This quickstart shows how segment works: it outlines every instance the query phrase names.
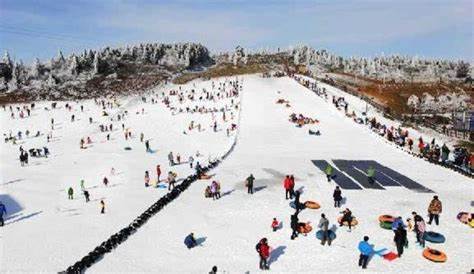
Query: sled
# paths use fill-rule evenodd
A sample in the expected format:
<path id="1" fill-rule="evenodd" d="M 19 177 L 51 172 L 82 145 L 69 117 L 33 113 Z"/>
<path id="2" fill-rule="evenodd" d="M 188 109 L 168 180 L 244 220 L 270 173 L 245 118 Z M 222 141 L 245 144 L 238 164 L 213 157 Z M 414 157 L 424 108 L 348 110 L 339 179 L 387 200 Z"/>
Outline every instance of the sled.
<path id="1" fill-rule="evenodd" d="M 391 251 L 391 252 L 388 253 L 383 255 L 383 258 L 389 261 L 392 261 L 396 259 L 397 257 L 398 259 L 398 255 L 395 253 Z"/>
<path id="2" fill-rule="evenodd" d="M 202 174 L 200 177 L 201 180 L 206 180 L 211 179 L 211 176 L 206 174 Z"/>

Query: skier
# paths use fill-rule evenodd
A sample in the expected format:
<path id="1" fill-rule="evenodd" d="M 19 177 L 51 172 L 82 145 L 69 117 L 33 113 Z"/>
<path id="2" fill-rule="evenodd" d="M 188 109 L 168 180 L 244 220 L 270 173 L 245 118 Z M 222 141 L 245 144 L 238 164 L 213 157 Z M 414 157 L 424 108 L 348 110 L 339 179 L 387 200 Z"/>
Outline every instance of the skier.
<path id="1" fill-rule="evenodd" d="M 73 192 L 74 192 L 72 187 L 71 186 L 68 190 L 68 199 L 71 199 L 72 201 L 73 197 Z"/>
<path id="2" fill-rule="evenodd" d="M 336 187 L 333 193 L 334 203 L 334 207 L 340 208 L 341 204 L 342 197 L 342 193 L 339 186 L 336 186 Z"/>
<path id="3" fill-rule="evenodd" d="M 365 269 L 367 268 L 369 257 L 374 251 L 373 249 L 373 245 L 370 245 L 368 242 L 369 238 L 368 236 L 364 236 L 363 241 L 359 242 L 358 249 L 359 250 L 361 254 L 360 253 L 359 261 L 358 265 Z"/>
<path id="4" fill-rule="evenodd" d="M 290 225 L 292 230 L 291 240 L 294 240 L 294 238 L 298 237 L 298 229 L 297 231 L 298 225 L 298 216 L 296 212 L 295 214 L 291 215 L 290 221 Z"/>
<path id="5" fill-rule="evenodd" d="M 274 217 L 271 225 L 271 226 L 273 230 L 273 232 L 276 232 L 278 230 L 279 224 L 278 220 L 275 218 Z"/>
<path id="6" fill-rule="evenodd" d="M 7 214 L 6 207 L 2 202 L 1 200 L 0 203 L 0 226 L 4 226 L 4 221 L 3 216 Z"/>
<path id="7" fill-rule="evenodd" d="M 144 176 L 145 187 L 148 187 L 149 185 L 150 179 L 148 171 L 145 171 L 145 178 Z"/>
<path id="8" fill-rule="evenodd" d="M 188 236 L 185 237 L 184 243 L 188 249 L 190 249 L 196 246 L 197 244 L 196 239 L 194 237 L 194 233 L 191 232 Z"/>
<path id="9" fill-rule="evenodd" d="M 88 202 L 91 200 L 89 199 L 90 195 L 89 192 L 86 190 L 84 190 L 83 193 L 85 197 L 87 203 Z"/>
<path id="10" fill-rule="evenodd" d="M 246 186 L 248 190 L 248 194 L 253 194 L 253 184 L 255 180 L 254 176 L 252 175 L 254 174 L 250 174 L 250 175 L 246 180 Z"/>
<path id="11" fill-rule="evenodd" d="M 107 187 L 109 180 L 108 182 L 108 178 L 104 176 L 103 180 L 103 184 Z"/>
<path id="12" fill-rule="evenodd" d="M 367 171 L 368 182 L 371 184 L 374 184 L 375 180 L 375 168 L 373 166 L 369 166 L 369 167 Z"/>
<path id="13" fill-rule="evenodd" d="M 269 270 L 269 268 L 267 260 L 269 258 L 270 254 L 270 247 L 269 247 L 267 238 L 262 238 L 256 246 L 256 249 L 259 254 L 260 259 L 259 266 L 261 270 Z"/>
<path id="14" fill-rule="evenodd" d="M 442 211 L 442 204 L 437 195 L 435 195 L 430 203 L 428 208 L 429 218 L 428 224 L 431 225 L 432 222 L 434 218 L 436 225 L 439 225 L 439 215 Z"/>
<path id="15" fill-rule="evenodd" d="M 329 247 L 331 244 L 331 240 L 329 237 L 329 220 L 326 218 L 324 213 L 322 214 L 321 215 L 321 219 L 318 225 L 318 227 L 322 230 L 323 234 L 321 241 L 321 245 L 325 245 L 325 244 L 327 240 Z"/>
<path id="16" fill-rule="evenodd" d="M 396 245 L 397 249 L 398 257 L 401 257 L 402 253 L 403 255 L 404 247 L 407 247 L 408 243 L 407 236 L 407 232 L 403 226 L 403 224 L 399 224 L 397 229 L 395 230 L 394 241 Z"/>
<path id="17" fill-rule="evenodd" d="M 160 181 L 161 171 L 160 165 L 158 165 L 156 166 L 157 178 L 157 185 Z"/>
<path id="18" fill-rule="evenodd" d="M 333 170 L 332 166 L 328 164 L 325 170 L 325 171 L 327 178 L 328 182 L 330 182 L 332 177 Z"/>
<path id="19" fill-rule="evenodd" d="M 290 199 L 292 195 L 291 194 L 291 182 L 289 174 L 288 176 L 287 174 L 284 180 L 283 184 L 285 191 L 285 196 L 287 201 L 289 198 L 290 196 Z"/>
<path id="20" fill-rule="evenodd" d="M 105 203 L 102 199 L 100 202 L 101 210 L 101 214 L 104 214 L 105 212 Z"/>

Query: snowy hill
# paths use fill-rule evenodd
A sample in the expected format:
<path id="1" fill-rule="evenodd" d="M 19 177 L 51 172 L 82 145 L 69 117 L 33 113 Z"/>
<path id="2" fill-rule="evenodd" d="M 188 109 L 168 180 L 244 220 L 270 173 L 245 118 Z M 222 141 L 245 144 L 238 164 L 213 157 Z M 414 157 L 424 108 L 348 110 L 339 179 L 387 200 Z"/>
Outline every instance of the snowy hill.
<path id="1" fill-rule="evenodd" d="M 466 272 L 472 268 L 473 246 L 472 229 L 456 220 L 458 212 L 471 210 L 472 180 L 460 174 L 411 156 L 373 134 L 364 127 L 352 121 L 331 105 L 330 99 L 322 99 L 289 77 L 267 78 L 251 75 L 238 78 L 242 88 L 237 94 L 232 95 L 230 84 L 235 78 L 192 82 L 184 86 L 164 85 L 146 95 L 146 102 L 135 96 L 122 97 L 105 109 L 110 116 L 102 116 L 102 105 L 91 100 L 72 103 L 72 110 L 66 110 L 63 102 L 58 109 L 50 109 L 50 102 L 38 102 L 30 117 L 19 119 L 14 109 L 15 119 L 11 119 L 8 108 L 0 114 L 2 132 L 15 135 L 19 130 L 44 133 L 53 132 L 52 143 L 46 143 L 46 136 L 24 138 L 15 145 L 10 142 L 1 144 L 1 200 L 6 200 L 8 213 L 5 227 L 0 228 L 1 272 L 55 272 L 64 270 L 110 235 L 118 231 L 167 191 L 163 188 L 144 187 L 144 173 L 147 169 L 153 182 L 156 164 L 161 164 L 164 175 L 172 169 L 181 179 L 194 171 L 186 164 L 169 167 L 167 157 L 169 150 L 179 154 L 186 162 L 190 154 L 203 164 L 226 151 L 237 137 L 238 142 L 232 154 L 213 172 L 211 180 L 199 180 L 122 244 L 89 269 L 90 273 L 116 272 L 207 273 L 214 264 L 227 273 L 258 272 L 258 258 L 254 245 L 264 236 L 273 248 L 269 267 L 276 272 L 357 272 L 357 244 L 366 234 L 377 249 L 385 248 L 396 252 L 393 242 L 393 232 L 379 228 L 378 217 L 385 214 L 410 218 L 413 210 L 425 218 L 428 204 L 434 194 L 404 187 L 396 182 L 389 186 L 377 181 L 381 188 L 365 187 L 351 190 L 343 188 L 344 205 L 334 209 L 332 195 L 337 182 L 328 182 L 324 173 L 313 162 L 326 161 L 339 169 L 337 160 L 358 161 L 373 161 L 398 173 L 437 194 L 443 202 L 440 226 L 428 225 L 426 230 L 440 232 L 447 238 L 444 244 L 426 244 L 447 253 L 447 263 L 437 264 L 424 259 L 411 231 L 408 236 L 410 244 L 402 257 L 390 262 L 376 256 L 369 263 L 369 272 Z M 296 188 L 302 191 L 301 201 L 312 200 L 322 204 L 319 210 L 305 209 L 298 215 L 301 222 L 311 222 L 314 230 L 291 241 L 290 216 L 294 211 L 285 198 L 283 179 L 288 173 L 296 177 Z M 325 213 L 337 236 L 331 247 L 321 246 L 315 235 L 321 213 Z M 26 167 L 21 167 L 17 158 L 20 145 L 27 149 L 47 145 L 52 153 L 48 158 L 33 158 Z M 351 232 L 335 223 L 340 211 L 346 207 L 350 208 L 360 223 Z M 222 198 L 214 201 L 202 195 L 212 180 L 220 181 Z M 292 113 L 315 119 L 317 123 L 300 128 L 288 120 Z M 202 245 L 188 251 L 182 241 L 191 231 L 202 241 Z M 255 177 L 255 194 L 248 195 L 243 180 L 252 173 Z M 87 204 L 79 191 L 81 178 L 91 193 L 91 201 Z M 359 113 L 366 103 L 350 96 L 350 109 Z M 283 222 L 281 230 L 272 233 L 270 225 L 273 217 Z M 93 141 L 86 149 L 79 149 L 79 139 L 90 136 Z M 149 139 L 153 153 L 146 153 L 139 132 Z M 101 132 L 98 125 L 113 123 L 113 132 Z M 132 132 L 132 139 L 124 140 L 121 123 Z M 74 200 L 68 200 L 66 190 L 71 186 L 75 189 Z M 102 198 L 106 204 L 106 213 L 101 216 L 99 202 Z M 189 130 L 191 120 L 203 128 Z M 345 95 L 340 91 L 328 86 L 328 92 Z M 116 116 L 127 112 L 125 120 L 117 121 Z M 110 179 L 108 187 L 102 184 L 103 175 Z M 309 129 L 321 132 L 320 136 L 307 134 Z M 343 171 L 356 185 L 361 182 Z M 275 103 L 280 99 L 288 100 L 288 105 Z M 239 130 L 227 132 L 236 123 Z M 219 124 L 215 133 L 213 129 L 214 120 Z M 115 176 L 109 173 L 112 167 L 116 170 Z M 380 116 L 373 109 L 368 114 Z M 55 119 L 53 131 L 49 121 Z M 215 95 L 211 100 L 205 91 Z M 93 117 L 93 124 L 89 124 L 88 117 Z M 223 121 L 222 107 L 227 115 Z M 72 113 L 77 121 L 70 122 Z M 111 133 L 111 141 L 105 139 Z M 203 155 L 197 158 L 196 151 Z"/>

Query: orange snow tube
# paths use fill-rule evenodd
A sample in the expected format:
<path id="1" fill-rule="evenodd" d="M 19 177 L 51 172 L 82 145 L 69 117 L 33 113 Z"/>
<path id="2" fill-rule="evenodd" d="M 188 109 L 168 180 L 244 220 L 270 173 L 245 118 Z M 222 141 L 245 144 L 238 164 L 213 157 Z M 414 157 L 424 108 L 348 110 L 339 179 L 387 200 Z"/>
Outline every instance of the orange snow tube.
<path id="1" fill-rule="evenodd" d="M 306 201 L 304 204 L 306 208 L 314 209 L 318 209 L 320 208 L 320 204 L 316 202 L 312 201 Z"/>
<path id="2" fill-rule="evenodd" d="M 298 223 L 298 232 L 306 234 L 312 231 L 312 226 L 308 223 Z"/>
<path id="3" fill-rule="evenodd" d="M 354 217 L 353 217 L 351 222 L 351 226 L 356 226 L 358 223 L 357 219 Z M 341 216 L 337 218 L 338 222 L 339 223 L 340 223 L 342 219 L 342 216 Z M 343 224 L 344 226 L 348 226 L 348 222 L 346 221 L 344 221 Z"/>
<path id="4" fill-rule="evenodd" d="M 388 222 L 393 223 L 395 219 L 393 216 L 389 215 L 380 215 L 378 219 L 380 223 L 384 222 Z"/>
<path id="5" fill-rule="evenodd" d="M 447 258 L 446 254 L 438 250 L 427 248 L 423 251 L 423 255 L 425 258 L 434 262 L 438 262 L 443 263 L 441 262 L 446 262 Z"/>
<path id="6" fill-rule="evenodd" d="M 211 176 L 204 174 L 203 173 L 200 177 L 201 180 L 206 180 L 211 178 Z"/>

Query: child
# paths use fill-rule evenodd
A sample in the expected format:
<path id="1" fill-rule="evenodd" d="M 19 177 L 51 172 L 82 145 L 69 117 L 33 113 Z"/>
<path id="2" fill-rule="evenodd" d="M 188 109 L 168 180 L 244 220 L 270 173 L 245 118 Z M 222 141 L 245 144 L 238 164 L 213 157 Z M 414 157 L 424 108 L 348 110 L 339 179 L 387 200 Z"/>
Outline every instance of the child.
<path id="1" fill-rule="evenodd" d="M 273 218 L 273 220 L 271 226 L 273 230 L 273 232 L 276 232 L 279 226 L 279 223 L 276 218 Z"/>

